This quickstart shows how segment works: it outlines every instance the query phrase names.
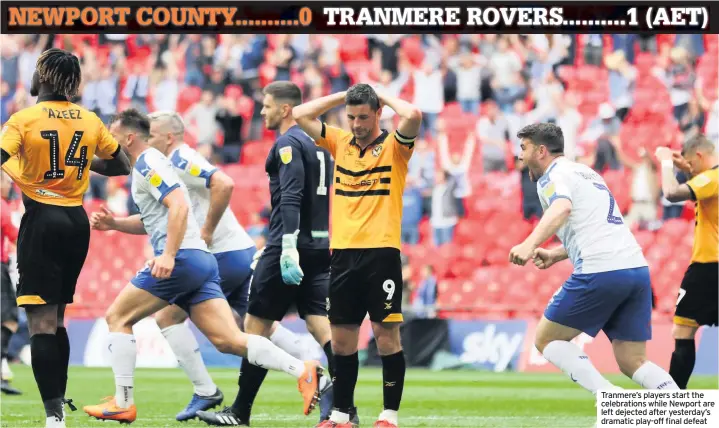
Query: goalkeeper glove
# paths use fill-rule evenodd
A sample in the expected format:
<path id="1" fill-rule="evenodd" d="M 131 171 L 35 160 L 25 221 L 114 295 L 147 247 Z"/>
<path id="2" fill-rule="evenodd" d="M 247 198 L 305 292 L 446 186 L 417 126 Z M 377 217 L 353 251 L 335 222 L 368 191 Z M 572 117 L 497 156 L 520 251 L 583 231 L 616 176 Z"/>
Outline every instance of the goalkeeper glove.
<path id="1" fill-rule="evenodd" d="M 285 234 L 282 238 L 282 251 L 280 259 L 281 274 L 284 282 L 289 285 L 299 285 L 304 275 L 299 263 L 299 254 L 296 247 L 297 245 L 297 237 L 299 230 L 293 234 Z"/>

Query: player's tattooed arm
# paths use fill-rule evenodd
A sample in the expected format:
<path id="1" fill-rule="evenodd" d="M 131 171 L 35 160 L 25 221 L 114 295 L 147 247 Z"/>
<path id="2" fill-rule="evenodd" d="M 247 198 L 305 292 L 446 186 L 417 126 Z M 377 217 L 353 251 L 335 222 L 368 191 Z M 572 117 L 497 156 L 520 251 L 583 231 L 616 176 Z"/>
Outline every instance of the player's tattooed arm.
<path id="1" fill-rule="evenodd" d="M 661 163 L 661 181 L 662 191 L 666 199 L 672 202 L 679 202 L 693 199 L 692 191 L 688 184 L 679 184 L 675 174 L 674 166 L 678 163 L 682 163 L 676 157 L 674 153 L 669 149 L 665 147 L 658 147 L 655 153 L 657 158 Z"/>
<path id="2" fill-rule="evenodd" d="M 300 105 L 293 108 L 293 117 L 302 130 L 316 141 L 322 139 L 322 123 L 317 119 L 324 113 L 344 103 L 346 91 L 343 91 L 316 99 Z"/>
<path id="3" fill-rule="evenodd" d="M 117 153 L 116 156 L 111 159 L 106 160 L 98 157 L 94 157 L 91 163 L 90 170 L 99 174 L 110 177 L 115 176 L 125 176 L 129 175 L 132 169 L 131 162 L 124 149 L 125 148 L 120 148 Z"/>

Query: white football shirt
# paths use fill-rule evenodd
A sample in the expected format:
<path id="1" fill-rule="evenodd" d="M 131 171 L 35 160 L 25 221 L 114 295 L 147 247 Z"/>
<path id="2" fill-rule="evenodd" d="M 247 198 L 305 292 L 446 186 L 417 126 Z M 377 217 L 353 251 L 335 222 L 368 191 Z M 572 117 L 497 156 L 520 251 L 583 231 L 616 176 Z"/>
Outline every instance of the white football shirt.
<path id="1" fill-rule="evenodd" d="M 161 202 L 173 190 L 180 188 L 189 206 L 192 206 L 188 191 L 175 172 L 169 159 L 159 151 L 153 148 L 148 148 L 139 156 L 133 169 L 131 191 L 133 199 L 139 210 L 145 230 L 149 236 L 155 255 L 160 255 L 164 250 L 167 238 L 167 230 L 169 209 Z M 189 210 L 188 215 L 186 232 L 179 249 L 197 249 L 208 251 L 207 247 L 200 235 L 200 229 L 191 210 Z"/>
<path id="2" fill-rule="evenodd" d="M 218 170 L 196 151 L 185 144 L 172 151 L 169 157 L 178 175 L 188 188 L 193 212 L 200 228 L 204 225 L 210 205 L 210 178 Z M 232 251 L 244 250 L 255 246 L 254 242 L 239 223 L 232 211 L 227 207 L 214 232 L 210 251 L 214 254 Z"/>
<path id="3" fill-rule="evenodd" d="M 545 211 L 556 199 L 565 198 L 572 202 L 572 211 L 567 221 L 558 230 L 557 235 L 567 252 L 577 274 L 598 273 L 647 266 L 642 250 L 624 220 L 612 194 L 601 176 L 589 167 L 560 157 L 551 164 L 544 175 L 537 181 L 537 188 L 542 206 Z"/>

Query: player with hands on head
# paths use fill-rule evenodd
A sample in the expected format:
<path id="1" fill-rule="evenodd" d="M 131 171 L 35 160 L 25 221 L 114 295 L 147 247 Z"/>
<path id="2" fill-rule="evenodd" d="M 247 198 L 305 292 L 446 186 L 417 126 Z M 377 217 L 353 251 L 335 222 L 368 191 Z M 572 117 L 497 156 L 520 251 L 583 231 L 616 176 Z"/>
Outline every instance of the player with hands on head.
<path id="1" fill-rule="evenodd" d="M 696 350 L 695 337 L 698 330 L 702 325 L 713 326 L 719 324 L 719 299 L 717 283 L 719 283 L 719 203 L 717 199 L 719 195 L 719 163 L 715 144 L 702 135 L 697 135 L 685 143 L 681 154 L 664 147 L 657 148 L 655 154 L 661 165 L 662 190 L 666 198 L 672 202 L 691 200 L 695 202 L 695 218 L 694 243 L 690 263 L 681 282 L 674 316 L 672 334 L 675 341 L 675 348 L 672 354 L 670 365 L 670 373 L 681 389 L 686 389 L 696 361 Z M 679 184 L 674 173 L 675 166 L 688 174 L 691 178 L 685 184 Z"/>
<path id="2" fill-rule="evenodd" d="M 111 227 L 127 234 L 149 235 L 155 256 L 126 286 L 107 310 L 106 319 L 109 329 L 109 347 L 116 388 L 115 395 L 101 404 L 83 407 L 87 414 L 100 420 L 113 420 L 128 423 L 135 421 L 137 413 L 133 395 L 135 362 L 137 351 L 132 328 L 138 322 L 170 305 L 176 305 L 189 314 L 192 321 L 220 352 L 242 356 L 243 360 L 295 376 L 303 401 L 303 413 L 310 414 L 319 399 L 319 377 L 323 370 L 316 361 L 303 362 L 281 350 L 264 337 L 243 333 L 238 326 L 221 287 L 217 260 L 210 252 L 200 233 L 200 227 L 195 218 L 188 189 L 175 172 L 171 161 L 158 150 L 148 145 L 151 134 L 150 119 L 135 110 L 128 110 L 119 114 L 110 127 L 111 133 L 127 150 L 134 165 L 132 175 L 132 196 L 141 214 L 124 218 L 112 218 L 106 210 L 93 217 L 93 223 L 103 229 Z"/>
<path id="3" fill-rule="evenodd" d="M 349 428 L 358 424 L 354 395 L 359 370 L 358 349 L 359 328 L 368 312 L 382 360 L 384 408 L 373 426 L 378 427 L 399 427 L 398 412 L 403 391 L 406 365 L 400 339 L 399 328 L 402 321 L 402 266 L 400 256 L 400 241 L 402 214 L 402 201 L 408 166 L 422 119 L 421 110 L 404 100 L 375 92 L 370 85 L 359 83 L 342 92 L 316 99 L 293 108 L 293 115 L 298 124 L 319 146 L 328 150 L 335 160 L 335 185 L 332 203 L 333 233 L 331 241 L 332 255 L 329 300 L 329 317 L 332 329 L 332 343 L 335 356 L 334 390 L 335 406 L 330 419 L 319 425 L 324 428 Z M 344 104 L 351 131 L 330 126 L 317 119 L 325 112 Z M 395 111 L 400 119 L 397 129 L 392 132 L 379 128 L 383 105 Z"/>
<path id="4" fill-rule="evenodd" d="M 564 140 L 561 128 L 550 123 L 537 123 L 522 128 L 517 136 L 521 141 L 519 160 L 528 167 L 530 178 L 537 183 L 537 189 L 544 212 L 540 222 L 524 241 L 510 250 L 509 261 L 522 266 L 531 259 L 538 268 L 545 269 L 564 259 L 570 259 L 575 271 L 552 297 L 537 327 L 535 346 L 547 360 L 569 375 L 571 379 L 592 393 L 617 388 L 598 372 L 584 352 L 570 341 L 582 332 L 593 337 L 602 329 L 611 342 L 620 371 L 646 389 L 679 389 L 669 373 L 646 359 L 646 341 L 651 339 L 652 293 L 648 267 L 640 246 L 625 223 L 603 178 L 589 167 L 564 158 Z M 556 234 L 563 245 L 548 251 L 538 247 Z"/>

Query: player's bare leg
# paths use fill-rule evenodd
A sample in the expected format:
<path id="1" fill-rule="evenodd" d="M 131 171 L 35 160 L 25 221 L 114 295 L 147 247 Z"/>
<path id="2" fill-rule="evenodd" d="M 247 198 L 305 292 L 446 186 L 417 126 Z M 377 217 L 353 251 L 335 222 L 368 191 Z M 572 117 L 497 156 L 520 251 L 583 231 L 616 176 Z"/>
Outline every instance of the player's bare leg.
<path id="1" fill-rule="evenodd" d="M 664 370 L 646 358 L 646 342 L 640 342 L 617 340 L 613 340 L 612 344 L 616 360 L 621 371 L 627 376 L 643 387 L 649 389 L 666 389 L 671 390 L 679 388 L 670 375 Z"/>
<path id="2" fill-rule="evenodd" d="M 390 428 L 399 426 L 398 421 L 398 413 L 403 391 L 406 369 L 406 364 L 400 338 L 400 323 L 383 323 L 373 322 L 372 327 L 378 350 L 382 360 L 383 372 L 383 394 L 384 408 L 374 425 L 378 428 Z"/>
<path id="3" fill-rule="evenodd" d="M 199 349 L 199 345 L 195 336 L 186 322 L 188 315 L 183 309 L 175 305 L 170 305 L 157 313 L 155 319 L 163 335 L 168 342 L 180 365 L 194 386 L 194 392 L 188 405 L 175 416 L 178 421 L 185 421 L 195 418 L 197 411 L 209 410 L 221 404 L 224 398 L 223 394 L 213 381 L 204 363 Z"/>
<path id="4" fill-rule="evenodd" d="M 356 325 L 341 325 L 331 324 L 332 349 L 334 354 L 334 373 L 333 377 L 334 403 L 335 408 L 332 412 L 330 419 L 317 426 L 323 428 L 327 427 L 348 428 L 355 426 L 352 421 L 356 415 L 356 408 L 354 404 L 354 392 L 358 376 L 359 367 L 358 350 L 359 333 L 360 327 Z"/>
<path id="5" fill-rule="evenodd" d="M 210 299 L 192 306 L 190 310 L 190 317 L 195 324 L 220 352 L 237 355 L 247 359 L 251 363 L 258 366 L 287 373 L 298 379 L 298 388 L 302 395 L 304 402 L 303 411 L 306 416 L 313 410 L 319 399 L 319 377 L 322 373 L 322 369 L 317 361 L 302 362 L 274 345 L 266 338 L 258 335 L 243 333 L 235 323 L 229 305 L 225 299 Z"/>
<path id="6" fill-rule="evenodd" d="M 28 319 L 31 347 L 31 355 L 33 372 L 46 411 L 46 427 L 64 427 L 62 376 L 61 372 L 63 364 L 56 335 L 58 324 L 58 305 L 40 304 L 42 305 L 29 305 L 25 307 Z"/>
<path id="7" fill-rule="evenodd" d="M 687 325 L 674 323 L 672 333 L 675 343 L 675 348 L 672 354 L 669 373 L 680 389 L 686 389 L 695 365 L 696 355 L 696 350 L 695 337 L 698 327 L 693 325 L 688 325 L 692 322 L 687 322 Z"/>
<path id="8" fill-rule="evenodd" d="M 133 395 L 134 381 L 134 375 L 137 353 L 136 344 L 132 329 L 135 324 L 166 306 L 167 302 L 130 283 L 123 289 L 109 308 L 106 314 L 106 319 L 109 329 L 109 348 L 111 356 L 111 364 L 115 378 L 116 390 L 115 395 L 99 405 L 85 406 L 83 410 L 89 415 L 101 420 L 114 420 L 126 423 L 131 423 L 136 419 L 137 413 Z"/>
<path id="9" fill-rule="evenodd" d="M 593 365 L 586 354 L 577 346 L 570 341 L 583 332 L 576 329 L 553 322 L 543 316 L 537 326 L 535 341 L 535 347 L 546 359 L 565 373 L 575 382 L 595 395 L 600 390 L 616 389 L 616 387 L 603 377 Z"/>

